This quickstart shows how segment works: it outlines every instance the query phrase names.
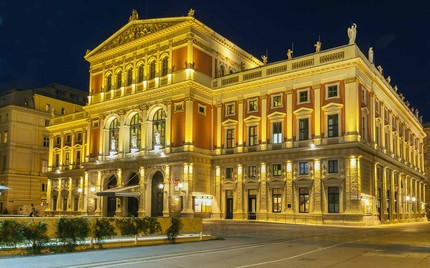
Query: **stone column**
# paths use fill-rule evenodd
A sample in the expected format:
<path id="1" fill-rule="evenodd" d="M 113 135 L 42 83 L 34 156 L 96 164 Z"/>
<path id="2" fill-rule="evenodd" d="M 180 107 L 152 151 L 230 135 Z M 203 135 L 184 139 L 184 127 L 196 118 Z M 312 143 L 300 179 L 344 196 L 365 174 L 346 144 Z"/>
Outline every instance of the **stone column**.
<path id="1" fill-rule="evenodd" d="M 315 118 L 314 123 L 315 135 L 313 141 L 315 145 L 317 145 L 321 144 L 321 101 L 320 90 L 321 85 L 317 84 L 312 87 L 314 94 L 314 108 Z"/>
<path id="2" fill-rule="evenodd" d="M 184 163 L 184 181 L 187 185 L 185 195 L 184 207 L 180 214 L 182 214 L 186 217 L 194 217 L 193 203 L 192 196 L 193 186 L 192 188 L 193 179 L 192 181 L 193 171 L 193 167 L 191 163 Z"/>
<path id="3" fill-rule="evenodd" d="M 267 167 L 265 162 L 263 162 L 262 164 L 261 162 L 260 173 L 260 203 L 260 207 L 257 213 L 257 219 L 259 220 L 263 220 L 263 221 L 267 220 L 267 173 L 266 169 Z"/>
<path id="4" fill-rule="evenodd" d="M 116 200 L 116 205 L 115 216 L 123 216 L 123 208 L 122 199 L 121 197 L 117 197 Z M 122 175 L 122 171 L 123 170 L 119 169 L 117 171 L 117 186 L 123 186 Z"/>
<path id="5" fill-rule="evenodd" d="M 221 194 L 221 175 L 220 166 L 216 166 L 215 169 L 215 178 L 214 183 L 215 193 L 214 198 L 215 196 L 215 203 L 216 201 L 217 205 L 212 207 L 214 208 L 212 212 L 213 218 L 218 219 L 222 218 L 221 217 L 221 212 L 222 208 L 221 207 L 222 203 Z"/>
<path id="6" fill-rule="evenodd" d="M 46 197 L 47 202 L 45 212 L 48 212 L 52 211 L 52 199 L 51 201 L 52 195 L 52 179 L 49 179 L 48 177 L 47 182 L 47 199 Z"/>
<path id="7" fill-rule="evenodd" d="M 346 204 L 345 213 L 361 213 L 361 204 L 360 200 L 361 194 L 360 175 L 359 170 L 360 157 L 352 155 L 346 158 L 346 173 L 345 188 Z"/>
<path id="8" fill-rule="evenodd" d="M 139 199 L 138 217 L 142 217 L 146 216 L 145 203 L 145 169 L 144 167 L 140 167 L 139 172 L 139 178 L 140 176 L 139 185 L 139 193 L 140 191 Z"/>
<path id="9" fill-rule="evenodd" d="M 243 168 L 241 164 L 238 164 L 237 167 L 237 177 L 236 198 L 236 209 L 234 215 L 234 219 L 244 219 L 243 202 L 244 204 L 243 197 Z"/>
<path id="10" fill-rule="evenodd" d="M 288 214 L 293 214 L 293 206 L 294 208 L 293 199 L 293 164 L 291 160 L 287 160 L 286 163 L 286 186 L 285 184 L 286 190 L 285 188 L 286 194 L 286 199 L 285 212 Z"/>
<path id="11" fill-rule="evenodd" d="M 187 151 L 193 151 L 193 104 L 194 100 L 190 97 L 187 97 L 185 101 L 185 139 L 184 150 Z"/>
<path id="12" fill-rule="evenodd" d="M 146 106 L 142 106 L 140 107 L 141 113 L 141 121 L 140 132 L 141 138 L 140 136 L 141 143 L 140 147 L 141 153 L 146 151 L 148 149 L 147 138 L 146 140 L 147 132 L 147 123 L 146 125 L 147 119 L 147 110 Z"/>
<path id="13" fill-rule="evenodd" d="M 58 180 L 58 194 L 57 198 L 56 211 L 62 211 L 62 205 L 61 207 L 62 201 L 62 180 L 60 177 Z"/>
<path id="14" fill-rule="evenodd" d="M 313 197 L 313 209 L 312 213 L 315 214 L 321 214 L 322 212 L 321 205 L 321 196 L 322 192 L 321 185 L 321 172 L 320 159 L 314 159 L 313 166 L 313 182 L 314 180 L 313 186 L 314 190 Z"/>
<path id="15" fill-rule="evenodd" d="M 165 151 L 166 153 L 170 153 L 171 148 L 171 143 L 172 139 L 171 134 L 171 130 L 172 112 L 172 102 L 170 101 L 166 103 L 166 113 L 167 117 L 166 120 L 165 139 Z"/>
<path id="16" fill-rule="evenodd" d="M 287 90 L 286 98 L 287 108 L 287 120 L 286 125 L 287 123 L 286 132 L 286 139 L 287 137 L 286 143 L 286 147 L 288 148 L 292 148 L 293 146 L 293 103 L 292 96 L 293 92 L 291 88 L 288 92 Z"/>
<path id="17" fill-rule="evenodd" d="M 377 215 L 378 209 L 377 210 L 378 194 L 378 162 L 375 162 L 374 165 L 374 173 L 373 190 L 373 203 L 372 207 L 373 215 Z"/>
<path id="18" fill-rule="evenodd" d="M 170 210 L 171 200 L 170 202 L 171 194 L 171 186 L 169 178 L 170 178 L 170 166 L 168 165 L 165 166 L 165 171 L 163 185 L 164 183 L 163 194 L 163 209 L 162 214 L 163 212 L 163 217 L 169 217 L 170 215 Z"/>
<path id="19" fill-rule="evenodd" d="M 267 150 L 267 95 L 263 95 L 262 97 L 261 95 L 261 147 L 260 145 L 261 150 Z"/>
<path id="20" fill-rule="evenodd" d="M 222 135 L 222 124 L 221 126 L 222 118 L 222 104 L 217 104 L 216 107 L 217 114 L 216 131 L 216 149 L 215 151 L 216 155 L 220 155 L 221 153 Z"/>
<path id="21" fill-rule="evenodd" d="M 359 133 L 359 121 L 360 123 L 359 114 L 359 106 L 360 100 L 358 92 L 359 92 L 358 83 L 355 77 L 351 77 L 345 80 L 345 120 L 346 124 L 345 125 L 345 142 L 354 142 L 358 141 Z"/>
<path id="22" fill-rule="evenodd" d="M 101 196 L 96 196 L 96 209 L 95 211 L 96 215 L 100 215 L 101 217 L 102 211 L 102 200 L 103 200 Z M 101 171 L 97 171 L 97 180 L 95 188 L 96 188 L 96 193 L 97 191 L 101 192 L 102 190 L 102 173 Z"/>
<path id="23" fill-rule="evenodd" d="M 237 134 L 237 151 L 238 153 L 242 153 L 243 152 L 244 132 L 244 125 L 243 116 L 244 118 L 243 109 L 244 111 L 243 107 L 244 101 L 245 100 L 241 99 L 237 101 L 238 109 L 238 115 Z M 246 128 L 245 131 L 247 131 Z"/>
<path id="24" fill-rule="evenodd" d="M 395 201 L 394 203 L 395 197 L 395 185 L 394 180 L 395 172 L 397 171 L 392 170 L 390 178 L 390 198 L 389 203 L 390 201 L 390 207 L 389 216 L 390 222 L 396 222 L 397 220 L 397 213 L 395 213 L 395 212 L 397 208 L 395 208 Z"/>
<path id="25" fill-rule="evenodd" d="M 71 177 L 69 178 L 68 191 L 67 207 L 67 211 L 72 211 L 72 203 L 73 205 L 72 198 L 72 192 L 73 182 Z"/>
<path id="26" fill-rule="evenodd" d="M 387 168 L 385 165 L 383 168 L 382 188 L 381 195 L 381 222 L 383 223 L 387 221 L 385 214 L 386 216 L 387 210 L 387 198 L 386 194 L 387 188 L 386 181 L 387 183 Z"/>

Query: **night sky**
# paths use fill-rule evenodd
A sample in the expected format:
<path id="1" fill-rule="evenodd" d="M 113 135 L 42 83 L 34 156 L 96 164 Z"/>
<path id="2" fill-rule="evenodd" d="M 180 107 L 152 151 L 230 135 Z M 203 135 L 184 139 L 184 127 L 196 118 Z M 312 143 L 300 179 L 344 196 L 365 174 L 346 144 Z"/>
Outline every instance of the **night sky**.
<path id="1" fill-rule="evenodd" d="M 85 0 L 61 1 L 47 0 L 43 1 L 27 0 L 18 1 L 0 0 L 0 91 L 16 88 L 35 88 L 55 82 L 88 91 L 88 63 L 83 59 L 86 49 L 93 49 L 126 24 L 133 8 L 138 10 L 140 18 L 153 18 L 185 16 L 190 8 L 195 9 L 195 17 L 202 22 L 240 47 L 259 58 L 268 51 L 269 63 L 285 59 L 287 50 L 294 43 L 294 57 L 314 52 L 314 45 L 320 36 L 322 44 L 322 50 L 347 44 L 348 40 L 346 30 L 354 22 L 358 25 L 356 42 L 366 56 L 369 46 L 373 47 L 375 55 L 375 65 L 381 65 L 384 69 L 384 76 L 391 76 L 391 85 L 396 85 L 413 107 L 417 107 L 424 116 L 424 122 L 430 122 L 430 109 L 426 107 L 430 102 L 430 16 L 427 1 L 373 0 L 348 0 L 252 1 L 157 0 Z"/>

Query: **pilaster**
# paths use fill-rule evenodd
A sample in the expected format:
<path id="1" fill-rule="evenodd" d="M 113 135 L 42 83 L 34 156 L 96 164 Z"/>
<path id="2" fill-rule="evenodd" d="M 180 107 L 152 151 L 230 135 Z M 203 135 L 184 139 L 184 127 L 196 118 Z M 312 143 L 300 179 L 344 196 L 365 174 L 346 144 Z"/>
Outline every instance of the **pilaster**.
<path id="1" fill-rule="evenodd" d="M 241 164 L 237 164 L 237 177 L 236 198 L 236 209 L 234 215 L 234 219 L 240 219 L 240 220 L 244 219 L 244 212 L 243 207 L 244 203 L 243 196 L 243 168 Z"/>

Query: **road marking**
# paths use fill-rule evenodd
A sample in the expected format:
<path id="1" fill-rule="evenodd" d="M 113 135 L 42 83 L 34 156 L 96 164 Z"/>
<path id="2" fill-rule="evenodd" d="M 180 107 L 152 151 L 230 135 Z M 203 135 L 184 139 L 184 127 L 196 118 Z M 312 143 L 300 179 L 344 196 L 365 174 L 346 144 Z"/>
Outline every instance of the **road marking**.
<path id="1" fill-rule="evenodd" d="M 298 240 L 295 239 L 293 240 L 283 240 L 276 242 L 265 242 L 255 243 L 248 245 L 242 245 L 234 246 L 226 248 L 218 249 L 211 249 L 191 252 L 177 253 L 148 257 L 138 258 L 123 260 L 116 260 L 111 261 L 95 262 L 87 264 L 67 266 L 62 267 L 73 267 L 77 268 L 92 267 L 112 267 L 120 265 L 136 264 L 138 263 L 155 261 L 164 260 L 194 256 L 210 254 L 215 253 L 219 253 L 227 251 L 229 252 L 253 248 L 262 247 L 269 245 L 283 244 L 293 242 Z"/>
<path id="2" fill-rule="evenodd" d="M 330 246 L 314 250 L 303 253 L 289 257 L 276 260 L 252 264 L 241 266 L 235 267 L 237 268 L 241 268 L 252 267 L 257 266 L 270 264 L 292 259 L 303 256 L 309 254 L 321 251 L 332 248 L 337 247 L 337 246 L 349 243 L 350 242 L 342 242 L 344 243 L 340 243 Z"/>

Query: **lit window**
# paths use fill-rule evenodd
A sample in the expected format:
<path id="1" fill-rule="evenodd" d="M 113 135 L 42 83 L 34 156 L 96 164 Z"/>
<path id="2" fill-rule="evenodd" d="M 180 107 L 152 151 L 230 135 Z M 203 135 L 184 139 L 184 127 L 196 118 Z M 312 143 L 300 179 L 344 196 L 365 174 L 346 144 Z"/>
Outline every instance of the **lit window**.
<path id="1" fill-rule="evenodd" d="M 299 188 L 299 212 L 302 213 L 308 213 L 309 211 L 309 188 Z"/>
<path id="2" fill-rule="evenodd" d="M 116 76 L 116 87 L 117 89 L 121 87 L 122 85 L 122 71 L 119 71 Z"/>
<path id="3" fill-rule="evenodd" d="M 338 114 L 332 114 L 334 115 L 329 115 L 327 116 L 328 128 L 328 137 L 337 137 L 339 136 L 338 131 Z"/>
<path id="4" fill-rule="evenodd" d="M 138 69 L 138 82 L 142 82 L 144 78 L 144 69 L 143 64 L 139 66 Z"/>
<path id="5" fill-rule="evenodd" d="M 229 103 L 231 104 L 226 104 L 226 116 L 235 115 L 235 104 L 233 103 Z"/>
<path id="6" fill-rule="evenodd" d="M 273 164 L 273 176 L 281 176 L 282 174 L 282 165 L 280 164 Z"/>
<path id="7" fill-rule="evenodd" d="M 274 95 L 276 96 L 272 96 L 272 108 L 275 108 L 282 107 L 282 95 Z"/>
<path id="8" fill-rule="evenodd" d="M 309 138 L 309 119 L 307 118 L 303 118 L 305 119 L 299 119 L 299 140 L 308 140 Z"/>
<path id="9" fill-rule="evenodd" d="M 75 161 L 76 165 L 80 165 L 81 163 L 81 151 L 76 151 L 76 163 Z"/>
<path id="10" fill-rule="evenodd" d="M 130 86 L 132 84 L 133 74 L 133 68 L 129 68 L 127 72 L 127 86 Z"/>
<path id="11" fill-rule="evenodd" d="M 277 144 L 282 143 L 282 122 L 274 122 L 272 126 L 273 126 L 273 144 Z"/>
<path id="12" fill-rule="evenodd" d="M 328 173 L 338 173 L 338 160 L 329 160 L 328 163 Z"/>
<path id="13" fill-rule="evenodd" d="M 248 130 L 249 140 L 249 146 L 253 146 L 257 145 L 257 126 L 249 126 Z"/>
<path id="14" fill-rule="evenodd" d="M 309 173 L 309 163 L 307 162 L 300 162 L 299 165 L 299 175 L 308 175 Z"/>
<path id="15" fill-rule="evenodd" d="M 161 76 L 164 76 L 168 74 L 168 57 L 164 57 L 162 60 L 161 72 Z"/>
<path id="16" fill-rule="evenodd" d="M 273 203 L 272 212 L 275 213 L 280 213 L 282 209 L 282 193 L 281 189 L 277 188 L 273 189 L 272 190 L 272 205 Z"/>
<path id="17" fill-rule="evenodd" d="M 70 152 L 66 152 L 65 155 L 65 165 L 69 165 L 70 163 Z"/>
<path id="18" fill-rule="evenodd" d="M 198 107 L 198 112 L 201 114 L 206 115 L 206 106 L 199 104 Z"/>
<path id="19" fill-rule="evenodd" d="M 327 98 L 334 98 L 338 97 L 338 86 L 336 85 L 330 85 L 328 86 L 327 87 Z"/>
<path id="20" fill-rule="evenodd" d="M 112 88 L 112 76 L 110 73 L 108 76 L 107 74 L 106 81 L 106 91 L 110 91 Z"/>
<path id="21" fill-rule="evenodd" d="M 48 172 L 48 162 L 49 161 L 45 160 L 40 161 L 42 162 L 42 166 L 41 170 L 44 174 L 44 172 Z"/>

